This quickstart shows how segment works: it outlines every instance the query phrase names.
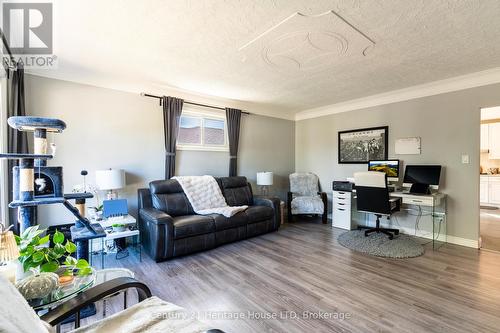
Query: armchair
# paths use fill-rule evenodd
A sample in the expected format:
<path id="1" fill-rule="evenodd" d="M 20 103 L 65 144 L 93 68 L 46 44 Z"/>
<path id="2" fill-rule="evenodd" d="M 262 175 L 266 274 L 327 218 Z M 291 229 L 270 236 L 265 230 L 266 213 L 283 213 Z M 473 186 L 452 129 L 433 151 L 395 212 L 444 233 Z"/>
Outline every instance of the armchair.
<path id="1" fill-rule="evenodd" d="M 325 225 L 327 222 L 327 196 L 325 192 L 321 192 L 319 186 L 319 180 L 318 176 L 312 173 L 294 173 L 289 176 L 290 184 L 290 190 L 288 193 L 287 207 L 288 205 L 288 221 L 292 222 L 293 215 L 322 215 L 322 221 Z"/>
<path id="2" fill-rule="evenodd" d="M 386 234 L 389 239 L 393 239 L 394 235 L 399 235 L 399 230 L 397 229 L 384 228 L 380 227 L 380 219 L 383 215 L 389 218 L 392 213 L 400 210 L 401 198 L 390 198 L 387 186 L 387 176 L 385 173 L 373 171 L 368 171 L 366 172 L 358 172 L 354 174 L 357 200 L 357 209 L 362 212 L 375 214 L 376 218 L 376 225 L 374 228 L 370 227 L 363 227 L 365 230 L 365 237 L 374 232 Z"/>
<path id="3" fill-rule="evenodd" d="M 127 332 L 136 331 L 147 332 L 168 331 L 200 333 L 224 333 L 217 329 L 210 329 L 205 325 L 189 316 L 180 316 L 184 309 L 153 296 L 146 285 L 132 278 L 124 277 L 111 280 L 89 289 L 56 307 L 39 318 L 12 283 L 0 276 L 0 297 L 4 300 L 0 304 L 0 315 L 1 331 L 6 333 L 29 332 L 35 332 L 48 333 L 53 331 L 53 326 L 57 325 L 70 316 L 75 315 L 75 330 L 70 332 L 78 333 L 91 332 Z M 139 303 L 134 305 L 129 308 L 97 321 L 87 326 L 79 328 L 80 324 L 79 312 L 83 307 L 128 288 L 135 288 L 138 293 Z M 151 331 L 143 329 L 151 326 Z"/>

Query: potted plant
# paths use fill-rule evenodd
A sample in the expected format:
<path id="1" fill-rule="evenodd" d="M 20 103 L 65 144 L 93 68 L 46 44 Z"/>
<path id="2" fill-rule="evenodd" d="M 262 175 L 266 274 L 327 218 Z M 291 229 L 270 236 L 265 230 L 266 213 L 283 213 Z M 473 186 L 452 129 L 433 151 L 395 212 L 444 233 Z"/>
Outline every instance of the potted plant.
<path id="1" fill-rule="evenodd" d="M 127 229 L 125 224 L 118 223 L 114 223 L 116 224 L 112 224 L 113 231 L 116 232 L 122 232 L 127 230 Z"/>
<path id="2" fill-rule="evenodd" d="M 78 260 L 71 256 L 76 250 L 76 245 L 70 241 L 65 239 L 64 234 L 56 230 L 52 238 L 53 247 L 50 246 L 51 235 L 41 236 L 46 231 L 39 229 L 38 225 L 26 229 L 20 236 L 16 236 L 16 241 L 18 245 L 20 255 L 18 259 L 22 266 L 24 272 L 30 272 L 32 275 L 18 282 L 18 288 L 23 295 L 28 299 L 39 298 L 44 297 L 58 286 L 60 275 L 64 281 L 73 280 L 67 276 L 80 275 L 86 275 L 91 274 L 92 270 L 88 262 L 82 258 Z M 59 272 L 59 276 L 53 272 Z"/>

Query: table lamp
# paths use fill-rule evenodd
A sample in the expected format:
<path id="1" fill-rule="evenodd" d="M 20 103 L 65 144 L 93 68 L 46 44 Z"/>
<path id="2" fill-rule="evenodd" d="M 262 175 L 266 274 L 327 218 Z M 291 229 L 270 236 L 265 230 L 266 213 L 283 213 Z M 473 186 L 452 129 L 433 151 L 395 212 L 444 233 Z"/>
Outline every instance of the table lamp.
<path id="1" fill-rule="evenodd" d="M 274 184 L 273 183 L 273 172 L 258 172 L 257 175 L 257 185 L 261 186 L 261 193 L 264 197 L 265 196 L 269 195 L 269 187 Z"/>
<path id="2" fill-rule="evenodd" d="M 116 190 L 125 187 L 125 174 L 124 170 L 120 169 L 108 169 L 106 170 L 100 170 L 96 171 L 96 184 L 100 190 L 107 190 L 107 199 L 109 200 L 116 199 L 118 196 Z"/>
<path id="3" fill-rule="evenodd" d="M 6 228 L 2 225 L 0 225 L 1 230 L 0 233 L 0 275 L 4 277 L 11 282 L 15 284 L 16 276 L 16 272 L 17 268 L 14 261 L 19 257 L 19 253 L 18 248 L 13 232 L 9 230 L 10 228 Z"/>

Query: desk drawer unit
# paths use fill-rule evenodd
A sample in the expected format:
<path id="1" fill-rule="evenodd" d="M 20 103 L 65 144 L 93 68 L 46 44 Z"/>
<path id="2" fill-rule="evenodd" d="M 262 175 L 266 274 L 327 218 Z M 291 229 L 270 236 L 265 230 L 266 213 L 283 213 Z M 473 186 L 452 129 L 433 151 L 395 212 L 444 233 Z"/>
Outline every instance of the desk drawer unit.
<path id="1" fill-rule="evenodd" d="M 352 223 L 351 206 L 351 192 L 341 191 L 333 191 L 332 221 L 332 226 L 335 227 L 350 230 L 354 228 Z"/>

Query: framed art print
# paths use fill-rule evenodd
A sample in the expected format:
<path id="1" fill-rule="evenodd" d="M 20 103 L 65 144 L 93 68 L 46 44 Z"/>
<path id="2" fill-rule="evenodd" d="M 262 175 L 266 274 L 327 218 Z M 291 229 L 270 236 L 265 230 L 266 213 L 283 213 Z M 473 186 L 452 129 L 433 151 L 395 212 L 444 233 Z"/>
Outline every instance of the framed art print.
<path id="1" fill-rule="evenodd" d="M 387 160 L 388 156 L 388 126 L 384 126 L 382 127 L 377 127 L 361 129 L 342 131 L 338 131 L 338 163 L 343 164 L 360 164 L 367 163 L 371 160 Z"/>

